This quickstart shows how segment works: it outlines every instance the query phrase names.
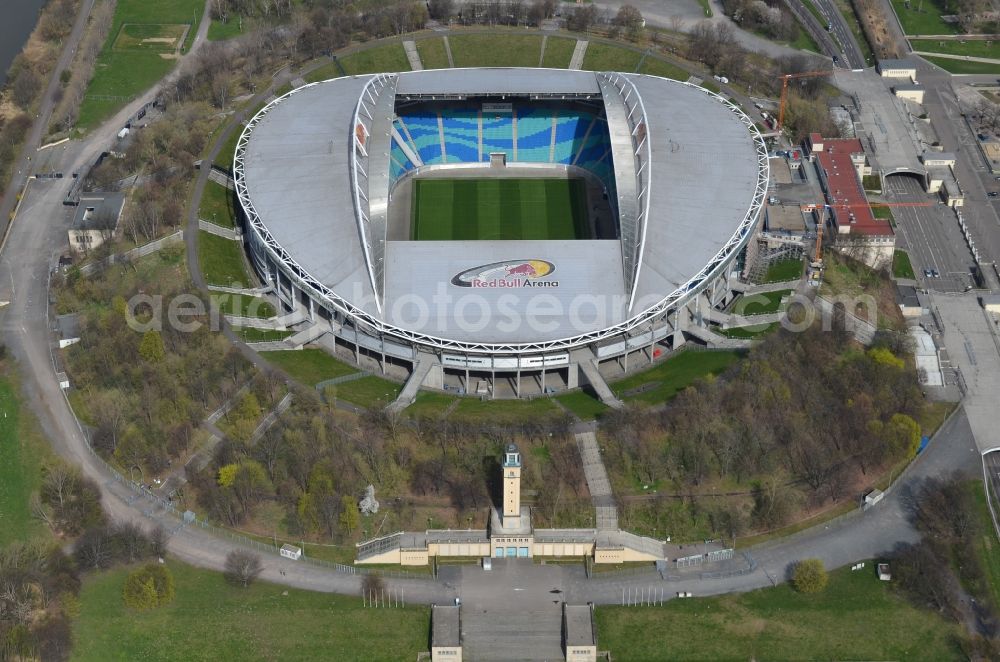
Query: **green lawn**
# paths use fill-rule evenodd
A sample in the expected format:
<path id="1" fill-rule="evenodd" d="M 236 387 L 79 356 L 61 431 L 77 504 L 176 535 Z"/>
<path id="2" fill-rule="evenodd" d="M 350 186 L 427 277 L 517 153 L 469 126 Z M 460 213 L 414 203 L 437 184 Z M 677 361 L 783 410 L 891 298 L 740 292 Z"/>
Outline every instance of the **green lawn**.
<path id="1" fill-rule="evenodd" d="M 617 396 L 625 400 L 648 404 L 656 404 L 668 400 L 698 379 L 711 374 L 715 375 L 721 373 L 741 358 L 741 353 L 737 351 L 685 351 L 658 364 L 654 367 L 621 380 L 610 386 Z"/>
<path id="2" fill-rule="evenodd" d="M 303 77 L 304 80 L 308 82 L 318 82 L 340 77 L 343 75 L 338 67 L 336 63 L 330 63 L 315 69 Z"/>
<path id="3" fill-rule="evenodd" d="M 113 44 L 114 50 L 137 50 L 164 53 L 172 53 L 176 51 L 188 25 L 187 23 L 172 24 L 168 23 L 158 23 L 154 24 L 142 23 L 122 23 Z"/>
<path id="4" fill-rule="evenodd" d="M 127 25 L 125 36 L 130 31 L 141 36 L 146 26 L 190 24 L 184 47 L 185 51 L 194 38 L 206 0 L 158 0 L 152 3 L 145 0 L 118 0 L 116 7 L 113 22 L 108 38 L 97 58 L 95 70 L 80 108 L 77 126 L 88 129 L 98 125 L 131 99 L 148 89 L 172 69 L 177 60 L 160 56 L 171 54 L 158 52 L 151 48 L 133 48 L 134 38 L 122 42 L 123 48 L 115 47 L 123 25 Z"/>
<path id="5" fill-rule="evenodd" d="M 336 386 L 335 397 L 342 400 L 367 408 L 376 408 L 381 409 L 393 401 L 397 396 L 402 388 L 402 384 L 374 376 L 366 376 Z"/>
<path id="6" fill-rule="evenodd" d="M 542 66 L 548 68 L 568 68 L 572 55 L 577 43 L 576 39 L 549 36 L 547 40 L 544 53 L 543 52 Z"/>
<path id="7" fill-rule="evenodd" d="M 810 595 L 796 593 L 787 584 L 739 595 L 672 601 L 661 607 L 597 607 L 596 614 L 597 633 L 601 650 L 610 650 L 614 658 L 634 662 L 678 660 L 720 662 L 730 660 L 919 660 L 936 661 L 962 658 L 954 644 L 959 627 L 930 611 L 916 609 L 894 593 L 891 584 L 878 581 L 874 574 L 874 562 L 867 563 L 864 570 L 852 573 L 847 567 L 830 573 L 830 583 L 824 592 Z"/>
<path id="8" fill-rule="evenodd" d="M 820 47 L 805 28 L 800 25 L 799 33 L 796 39 L 789 44 L 792 48 L 809 51 L 815 53 L 823 53 Z"/>
<path id="9" fill-rule="evenodd" d="M 481 400 L 475 397 L 463 397 L 448 419 L 454 420 L 487 421 L 501 423 L 508 422 L 513 423 L 559 416 L 561 410 L 546 397 L 529 400 Z"/>
<path id="10" fill-rule="evenodd" d="M 415 418 L 426 418 L 437 419 L 441 417 L 444 413 L 456 400 L 456 396 L 423 390 L 418 393 L 414 402 L 405 409 L 405 414 L 410 417 Z"/>
<path id="11" fill-rule="evenodd" d="M 443 38 L 437 37 L 417 40 L 416 39 L 415 44 L 423 66 L 426 69 L 436 69 L 449 68 L 449 64 Z"/>
<path id="12" fill-rule="evenodd" d="M 233 166 L 233 161 L 238 141 L 243 129 L 243 125 L 238 125 L 232 129 L 230 134 L 222 145 L 214 162 L 215 165 L 231 173 Z M 248 118 L 252 116 L 248 114 Z"/>
<path id="13" fill-rule="evenodd" d="M 199 212 L 199 218 L 227 228 L 235 228 L 236 224 L 235 202 L 235 193 L 223 186 L 213 181 L 207 181 L 200 203 Z"/>
<path id="14" fill-rule="evenodd" d="M 777 312 L 781 309 L 781 299 L 788 296 L 794 291 L 789 289 L 763 293 L 746 295 L 741 298 L 734 307 L 734 311 L 738 314 L 747 316 L 758 315 Z"/>
<path id="15" fill-rule="evenodd" d="M 455 67 L 494 67 L 498 66 L 521 67 L 537 67 L 541 53 L 541 37 L 532 35 L 519 35 L 507 33 L 493 35 L 466 35 L 448 36 Z"/>
<path id="16" fill-rule="evenodd" d="M 981 480 L 973 480 L 968 482 L 969 489 L 973 492 L 977 513 L 982 522 L 981 527 L 982 534 L 975 544 L 989 583 L 995 605 L 1000 605 L 1000 544 L 997 539 L 983 484 Z"/>
<path id="17" fill-rule="evenodd" d="M 198 244 L 199 259 L 203 275 L 208 284 L 226 286 L 238 285 L 247 286 L 250 282 L 244 266 L 241 243 L 214 235 L 204 231 L 199 231 Z"/>
<path id="18" fill-rule="evenodd" d="M 960 41 L 956 40 L 911 40 L 912 50 L 921 51 L 997 59 L 1000 59 L 1000 45 L 997 41 L 975 40 Z"/>
<path id="19" fill-rule="evenodd" d="M 586 208 L 586 185 L 583 179 L 505 179 L 440 179 L 418 180 L 414 183 L 412 234 L 413 240 L 482 240 L 489 239 L 512 240 L 567 240 L 589 237 Z"/>
<path id="20" fill-rule="evenodd" d="M 643 64 L 642 73 L 652 75 L 664 77 L 682 81 L 686 81 L 690 76 L 688 72 L 670 63 L 651 56 L 648 56 Z M 718 91 L 717 87 L 714 91 Z"/>
<path id="21" fill-rule="evenodd" d="M 31 493 L 38 488 L 41 476 L 40 471 L 47 449 L 46 441 L 37 428 L 31 414 L 22 412 L 22 401 L 15 385 L 4 368 L 0 374 L 0 458 L 0 547 L 15 541 L 25 541 L 44 530 L 38 521 L 31 518 L 28 505 Z"/>
<path id="22" fill-rule="evenodd" d="M 920 56 L 928 61 L 953 74 L 1000 74 L 1000 64 L 960 60 L 929 56 Z"/>
<path id="23" fill-rule="evenodd" d="M 938 0 L 891 0 L 892 7 L 899 18 L 901 24 L 906 35 L 923 35 L 956 34 L 960 31 L 956 24 L 945 23 L 941 18 L 941 14 L 948 15 L 953 11 L 944 11 Z"/>
<path id="24" fill-rule="evenodd" d="M 233 38 L 243 33 L 240 31 L 241 23 L 237 17 L 231 17 L 229 21 L 225 23 L 219 20 L 212 20 L 208 30 L 207 37 L 209 41 L 219 41 Z"/>
<path id="25" fill-rule="evenodd" d="M 283 330 L 285 331 L 266 329 L 258 329 L 249 327 L 239 328 L 234 330 L 236 334 L 245 342 L 249 343 L 254 342 L 263 342 L 280 341 L 294 334 L 292 330 Z"/>
<path id="26" fill-rule="evenodd" d="M 387 45 L 368 49 L 340 58 L 339 61 L 349 75 L 366 73 L 410 71 L 411 69 L 403 47 L 401 43 L 393 43 Z"/>
<path id="27" fill-rule="evenodd" d="M 775 262 L 770 266 L 763 279 L 763 283 L 769 283 L 784 282 L 799 279 L 802 275 L 803 264 L 801 260 L 797 259 L 787 259 Z"/>
<path id="28" fill-rule="evenodd" d="M 589 393 L 582 390 L 578 390 L 572 392 L 556 396 L 556 400 L 567 409 L 583 420 L 592 420 L 598 417 L 607 411 L 608 407 L 602 403 L 595 397 Z"/>
<path id="29" fill-rule="evenodd" d="M 222 314 L 253 318 L 267 319 L 276 316 L 276 311 L 273 305 L 265 299 L 256 297 L 218 292 L 213 292 L 211 296 L 213 300 Z"/>
<path id="30" fill-rule="evenodd" d="M 81 592 L 81 614 L 74 624 L 75 644 L 72 659 L 78 662 L 142 660 L 146 662 L 248 660 L 311 660 L 328 659 L 360 661 L 415 659 L 418 652 L 426 650 L 429 630 L 429 609 L 422 606 L 392 609 L 364 609 L 359 598 L 294 589 L 259 582 L 246 589 L 228 586 L 219 574 L 170 561 L 168 565 L 175 579 L 176 598 L 170 605 L 142 613 L 125 609 L 121 596 L 127 569 L 120 569 L 88 577 Z"/>
<path id="31" fill-rule="evenodd" d="M 736 327 L 725 329 L 717 329 L 715 333 L 734 339 L 752 339 L 770 332 L 776 329 L 779 323 L 774 322 L 764 325 L 757 325 L 745 327 Z"/>
<path id="32" fill-rule="evenodd" d="M 591 41 L 584 56 L 583 69 L 594 71 L 610 71 L 635 72 L 642 56 L 639 52 L 615 46 Z M 647 58 L 648 61 L 654 58 Z"/>
<path id="33" fill-rule="evenodd" d="M 915 279 L 915 275 L 911 263 L 908 253 L 899 249 L 894 250 L 892 270 L 894 278 Z"/>
<path id="34" fill-rule="evenodd" d="M 294 379 L 306 386 L 314 386 L 320 382 L 360 371 L 356 368 L 338 360 L 322 349 L 303 349 L 296 351 L 266 351 L 260 353 L 261 357 L 277 368 L 281 369 Z"/>

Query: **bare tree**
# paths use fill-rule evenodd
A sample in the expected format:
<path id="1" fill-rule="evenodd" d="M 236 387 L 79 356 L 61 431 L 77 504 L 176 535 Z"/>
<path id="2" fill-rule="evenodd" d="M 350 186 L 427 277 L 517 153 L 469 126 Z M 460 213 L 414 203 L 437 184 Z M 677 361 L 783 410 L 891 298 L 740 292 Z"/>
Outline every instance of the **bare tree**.
<path id="1" fill-rule="evenodd" d="M 225 563 L 224 577 L 228 583 L 238 586 L 247 587 L 259 576 L 263 569 L 262 563 L 258 554 L 244 550 L 234 550 L 227 555 Z"/>

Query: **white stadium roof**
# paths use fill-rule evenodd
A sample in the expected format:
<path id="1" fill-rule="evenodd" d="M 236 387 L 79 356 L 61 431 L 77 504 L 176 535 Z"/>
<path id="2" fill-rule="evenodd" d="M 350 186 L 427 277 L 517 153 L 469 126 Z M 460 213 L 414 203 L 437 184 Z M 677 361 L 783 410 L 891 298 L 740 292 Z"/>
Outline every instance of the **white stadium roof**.
<path id="1" fill-rule="evenodd" d="M 411 242 L 385 241 L 383 220 L 380 236 L 362 237 L 361 228 L 377 236 L 380 226 L 359 222 L 352 176 L 352 155 L 359 98 L 376 76 L 345 77 L 303 87 L 270 104 L 248 126 L 237 152 L 237 186 L 253 228 L 268 246 L 283 248 L 279 259 L 296 265 L 336 308 L 363 315 L 367 323 L 407 336 L 501 347 L 563 341 L 568 348 L 579 338 L 615 326 L 619 332 L 639 325 L 645 317 L 683 299 L 745 244 L 766 190 L 767 162 L 762 140 L 747 116 L 722 98 L 694 85 L 650 76 L 542 69 L 480 69 L 409 72 L 390 76 L 395 96 L 588 95 L 603 96 L 612 140 L 623 240 L 547 242 L 494 241 Z M 540 259 L 555 265 L 559 287 L 544 290 L 549 307 L 539 313 L 545 324 L 532 327 L 464 324 L 450 313 L 431 307 L 429 321 L 414 308 L 413 301 L 431 302 L 439 293 L 459 297 L 471 293 L 450 283 L 455 274 L 479 265 Z M 372 162 L 378 139 L 386 142 L 392 119 L 391 103 L 369 104 Z M 582 295 L 608 302 L 601 314 L 572 309 Z M 387 191 L 364 193 L 374 222 Z M 507 291 L 475 290 L 487 306 L 496 307 Z M 516 314 L 531 303 L 523 297 L 512 305 Z M 620 98 L 610 98 L 617 88 L 623 91 Z M 631 250 L 627 244 L 630 236 L 637 238 Z M 373 285 L 382 290 L 378 301 Z"/>

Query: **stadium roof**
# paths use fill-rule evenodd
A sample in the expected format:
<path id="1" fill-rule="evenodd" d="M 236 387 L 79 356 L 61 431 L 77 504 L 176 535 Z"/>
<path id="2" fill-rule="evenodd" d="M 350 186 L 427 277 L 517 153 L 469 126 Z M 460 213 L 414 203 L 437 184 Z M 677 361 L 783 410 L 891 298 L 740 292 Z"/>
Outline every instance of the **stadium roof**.
<path id="1" fill-rule="evenodd" d="M 636 253 L 634 304 L 629 306 L 629 268 L 619 241 L 523 242 L 393 242 L 384 240 L 384 300 L 377 306 L 366 252 L 375 250 L 362 240 L 352 201 L 354 196 L 351 178 L 352 124 L 362 91 L 372 76 L 347 77 L 305 86 L 268 105 L 248 127 L 249 140 L 241 153 L 245 203 L 256 213 L 255 227 L 271 236 L 264 241 L 281 246 L 294 262 L 326 291 L 388 328 L 461 343 L 525 344 L 566 340 L 618 325 L 633 325 L 650 308 L 685 297 L 745 243 L 766 187 L 767 161 L 759 135 L 747 117 L 724 99 L 696 86 L 657 77 L 562 70 L 514 69 L 409 71 L 393 76 L 394 94 L 489 95 L 544 93 L 586 94 L 609 90 L 609 76 L 635 86 L 626 121 L 644 123 L 646 127 L 608 126 L 613 138 L 636 139 L 649 161 L 641 166 L 619 162 L 621 142 L 614 153 L 616 178 L 639 172 L 642 181 L 618 182 L 618 193 L 645 194 L 650 214 L 637 230 L 640 241 Z M 407 305 L 418 299 L 428 303 L 441 291 L 454 295 L 470 294 L 448 285 L 457 272 L 479 265 L 516 260 L 544 260 L 556 265 L 559 286 L 542 292 L 550 306 L 542 306 L 542 324 L 532 327 L 491 324 L 484 328 L 459 324 L 449 311 L 426 320 Z M 378 110 L 371 119 L 372 146 L 391 129 L 392 115 Z M 475 305 L 500 306 L 502 291 L 477 290 Z M 608 115 L 609 124 L 625 118 L 620 99 L 612 100 L 604 93 L 605 104 L 619 104 Z M 572 312 L 582 297 L 600 298 L 601 314 L 595 314 L 596 305 Z M 644 103 L 643 116 L 635 118 L 634 91 Z M 641 207 L 635 200 L 619 200 L 619 210 Z M 530 304 L 526 299 L 514 305 L 515 313 L 523 316 Z"/>

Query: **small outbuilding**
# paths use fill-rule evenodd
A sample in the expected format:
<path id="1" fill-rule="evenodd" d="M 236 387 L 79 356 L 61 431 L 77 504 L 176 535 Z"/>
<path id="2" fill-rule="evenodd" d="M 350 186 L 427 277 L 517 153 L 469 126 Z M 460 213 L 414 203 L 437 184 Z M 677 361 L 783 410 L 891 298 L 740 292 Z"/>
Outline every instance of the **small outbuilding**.
<path id="1" fill-rule="evenodd" d="M 597 656 L 596 630 L 594 625 L 592 605 L 573 605 L 563 604 L 563 640 L 566 662 L 596 662 Z"/>
<path id="2" fill-rule="evenodd" d="M 891 581 L 891 574 L 890 567 L 888 563 L 879 563 L 877 566 L 877 572 L 879 580 L 884 581 Z"/>
<path id="3" fill-rule="evenodd" d="M 462 656 L 460 606 L 456 605 L 433 605 L 431 617 L 431 662 L 461 662 Z"/>
<path id="4" fill-rule="evenodd" d="M 301 548 L 288 544 L 283 544 L 280 549 L 279 552 L 282 557 L 294 560 L 298 560 L 301 558 L 302 552 Z"/>

